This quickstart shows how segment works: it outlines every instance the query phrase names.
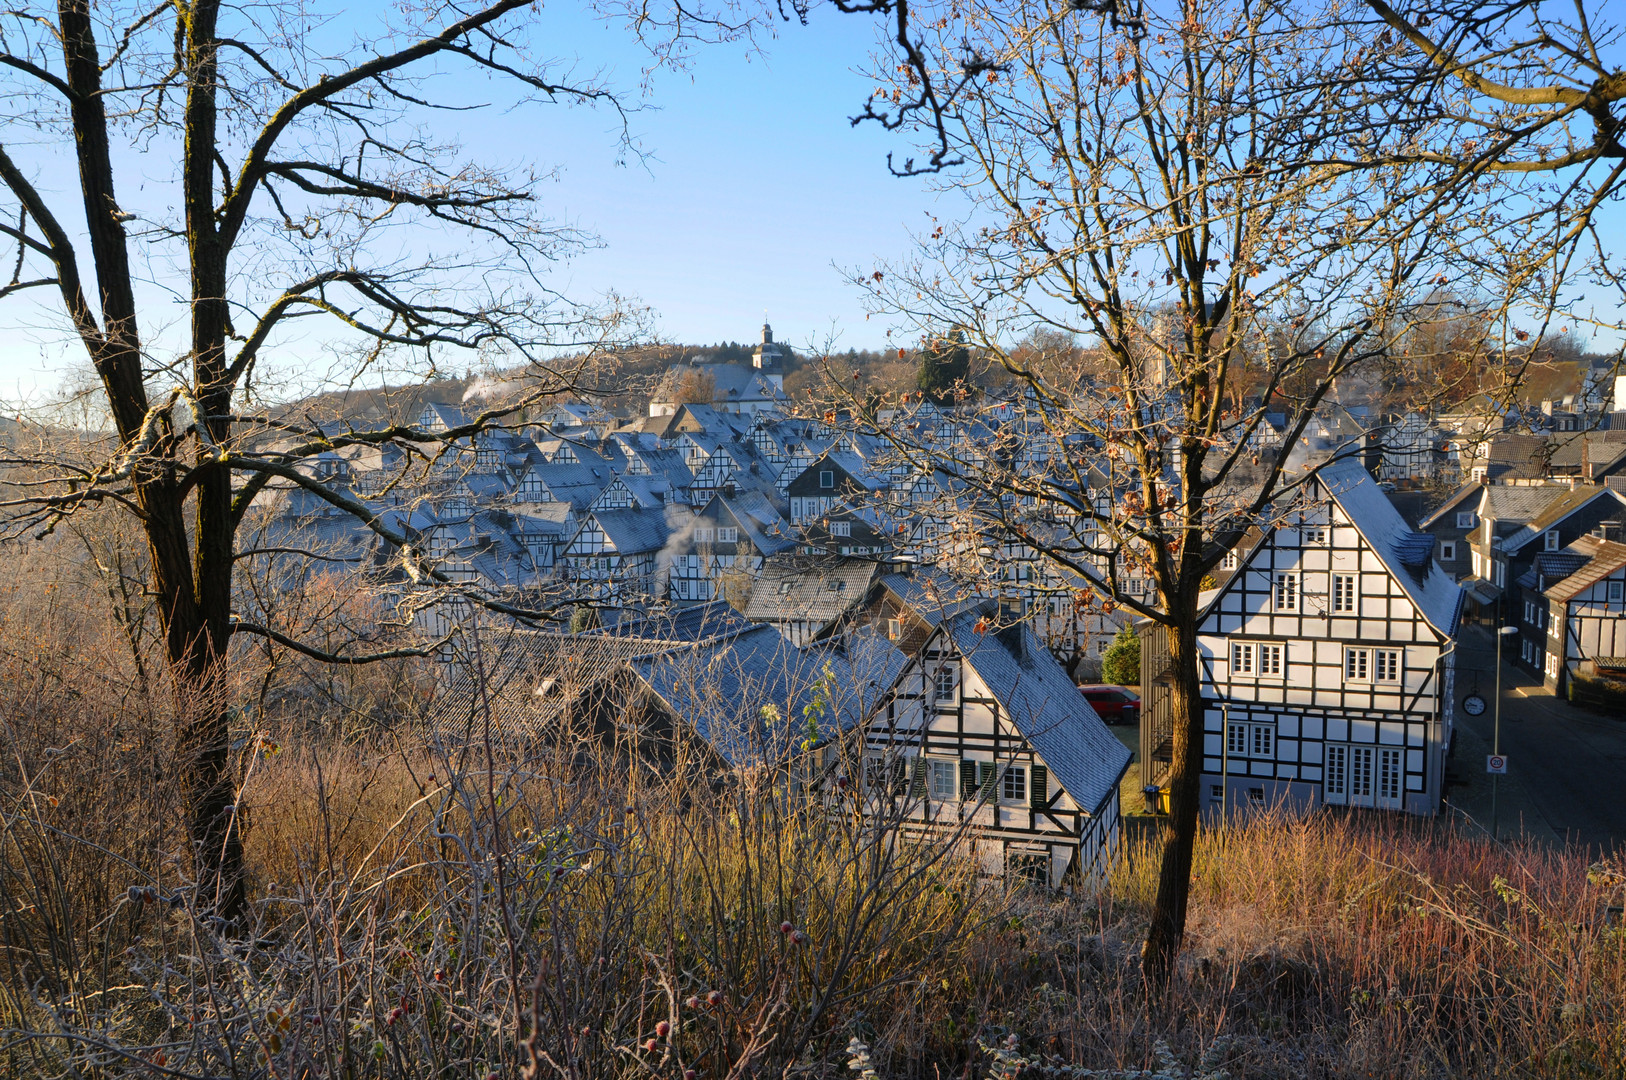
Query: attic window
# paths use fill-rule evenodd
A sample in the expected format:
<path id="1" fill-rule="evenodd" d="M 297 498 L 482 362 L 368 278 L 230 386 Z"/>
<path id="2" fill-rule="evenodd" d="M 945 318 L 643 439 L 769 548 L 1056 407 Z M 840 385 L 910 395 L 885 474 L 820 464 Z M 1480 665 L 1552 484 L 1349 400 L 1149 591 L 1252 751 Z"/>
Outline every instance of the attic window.
<path id="1" fill-rule="evenodd" d="M 536 688 L 534 692 L 535 696 L 540 697 L 545 697 L 552 691 L 557 682 L 556 678 L 550 677 L 542 680 Z"/>
<path id="2" fill-rule="evenodd" d="M 819 473 L 819 484 L 820 488 L 834 488 L 834 473 L 830 470 L 824 470 Z"/>
<path id="3" fill-rule="evenodd" d="M 1559 530 L 1555 529 L 1551 529 L 1546 531 L 1544 535 L 1544 550 L 1550 552 L 1559 550 L 1559 543 L 1560 539 Z"/>

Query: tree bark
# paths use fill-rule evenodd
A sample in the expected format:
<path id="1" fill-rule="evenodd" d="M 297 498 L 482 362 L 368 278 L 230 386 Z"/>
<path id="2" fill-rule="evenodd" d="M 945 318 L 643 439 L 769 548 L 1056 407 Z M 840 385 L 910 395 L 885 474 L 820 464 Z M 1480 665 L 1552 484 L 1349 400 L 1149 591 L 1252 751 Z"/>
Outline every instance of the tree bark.
<path id="1" fill-rule="evenodd" d="M 1165 999 L 1183 937 L 1186 921 L 1190 879 L 1199 816 L 1203 747 L 1203 708 L 1196 643 L 1196 597 L 1194 592 L 1168 636 L 1173 686 L 1171 705 L 1172 729 L 1172 758 L 1170 774 L 1170 812 L 1161 831 L 1163 850 L 1155 902 L 1143 954 L 1143 972 L 1151 1001 Z"/>

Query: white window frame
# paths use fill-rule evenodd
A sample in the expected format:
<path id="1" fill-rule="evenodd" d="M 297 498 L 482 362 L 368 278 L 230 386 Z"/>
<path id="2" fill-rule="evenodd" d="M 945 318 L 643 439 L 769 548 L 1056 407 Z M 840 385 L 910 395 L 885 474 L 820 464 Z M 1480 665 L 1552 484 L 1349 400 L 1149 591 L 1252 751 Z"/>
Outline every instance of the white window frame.
<path id="1" fill-rule="evenodd" d="M 1272 588 L 1272 602 L 1273 610 L 1278 613 L 1297 613 L 1300 609 L 1299 573 L 1295 571 L 1275 571 L 1273 575 Z"/>
<path id="2" fill-rule="evenodd" d="M 1248 757 L 1259 760 L 1275 760 L 1275 724 L 1251 723 L 1249 727 Z"/>
<path id="3" fill-rule="evenodd" d="M 955 801 L 959 799 L 959 761 L 950 759 L 928 759 L 927 768 L 927 796 L 934 801 Z M 946 790 L 944 790 L 943 781 L 946 776 Z"/>
<path id="4" fill-rule="evenodd" d="M 1231 648 L 1231 667 L 1230 672 L 1232 677 L 1254 674 L 1255 645 L 1251 642 L 1233 642 Z"/>
<path id="5" fill-rule="evenodd" d="M 851 523 L 848 521 L 832 521 L 830 524 L 830 533 L 833 536 L 846 537 L 851 537 Z"/>
<path id="6" fill-rule="evenodd" d="M 1358 610 L 1359 588 L 1359 575 L 1352 573 L 1334 573 L 1332 577 L 1333 593 L 1333 613 L 1354 613 Z"/>
<path id="7" fill-rule="evenodd" d="M 721 527 L 717 530 L 718 534 L 718 542 L 723 543 L 737 543 L 739 538 L 739 530 L 736 525 L 731 527 Z"/>
<path id="8" fill-rule="evenodd" d="M 1324 545 L 1327 541 L 1327 527 L 1321 525 L 1301 526 L 1301 546 L 1308 545 Z"/>
<path id="9" fill-rule="evenodd" d="M 1559 551 L 1560 531 L 1556 529 L 1549 529 L 1544 533 L 1543 540 L 1543 550 L 1549 552 Z"/>
<path id="10" fill-rule="evenodd" d="M 1477 514 L 1473 512 L 1463 512 L 1459 511 L 1456 515 L 1456 527 L 1460 529 L 1471 529 L 1477 526 Z"/>
<path id="11" fill-rule="evenodd" d="M 1373 683 L 1396 684 L 1402 681 L 1403 674 L 1404 650 L 1396 648 L 1380 648 L 1372 650 L 1371 658 L 1372 668 L 1372 679 Z"/>
<path id="12" fill-rule="evenodd" d="M 1028 779 L 1026 765 L 1011 764 L 1004 767 L 999 778 L 999 793 L 1001 802 L 1013 804 L 1026 804 L 1028 795 Z M 1013 795 L 1013 781 L 1017 788 Z"/>
<path id="13" fill-rule="evenodd" d="M 1256 654 L 1258 677 L 1263 678 L 1283 678 L 1285 670 L 1285 644 L 1278 642 L 1266 642 L 1257 644 Z"/>
<path id="14" fill-rule="evenodd" d="M 1371 650 L 1366 648 L 1346 647 L 1344 651 L 1343 671 L 1344 681 L 1366 683 L 1371 681 Z"/>
<path id="15" fill-rule="evenodd" d="M 1619 580 L 1614 580 L 1606 582 L 1606 603 L 1619 603 L 1626 599 L 1626 582 Z"/>
<path id="16" fill-rule="evenodd" d="M 1456 541 L 1441 541 L 1439 559 L 1442 562 L 1451 562 L 1456 560 Z"/>
<path id="17" fill-rule="evenodd" d="M 934 677 L 934 702 L 952 702 L 955 698 L 956 682 L 955 673 L 953 667 L 949 665 L 944 665 L 937 670 Z"/>
<path id="18" fill-rule="evenodd" d="M 821 470 L 819 474 L 819 485 L 820 489 L 833 489 L 835 485 L 833 470 Z"/>

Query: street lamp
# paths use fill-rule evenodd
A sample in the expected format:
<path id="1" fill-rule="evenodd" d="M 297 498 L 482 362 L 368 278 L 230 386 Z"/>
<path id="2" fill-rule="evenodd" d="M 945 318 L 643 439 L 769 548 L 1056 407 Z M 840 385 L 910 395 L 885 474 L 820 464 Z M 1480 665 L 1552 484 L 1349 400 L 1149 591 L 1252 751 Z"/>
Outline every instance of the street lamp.
<path id="1" fill-rule="evenodd" d="M 1501 666 L 1502 638 L 1519 633 L 1517 626 L 1501 626 L 1497 633 L 1495 687 L 1493 717 L 1493 755 L 1500 755 L 1499 738 L 1500 734 Z M 1499 774 L 1492 773 L 1492 830 L 1493 840 L 1499 839 L 1498 798 Z"/>

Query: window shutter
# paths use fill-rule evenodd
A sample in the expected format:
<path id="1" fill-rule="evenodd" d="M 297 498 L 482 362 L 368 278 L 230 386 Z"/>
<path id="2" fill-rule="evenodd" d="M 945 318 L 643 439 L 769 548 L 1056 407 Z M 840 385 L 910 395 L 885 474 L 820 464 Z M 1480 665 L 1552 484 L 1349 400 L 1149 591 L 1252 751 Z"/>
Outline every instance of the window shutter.
<path id="1" fill-rule="evenodd" d="M 1040 764 L 1033 764 L 1030 769 L 1030 788 L 1029 792 L 1031 809 L 1042 810 L 1046 808 L 1049 800 L 1048 791 L 1048 767 Z"/>
<path id="2" fill-rule="evenodd" d="M 917 756 L 912 760 L 910 791 L 910 795 L 916 797 L 925 797 L 927 788 L 927 763 L 925 757 Z"/>
<path id="3" fill-rule="evenodd" d="M 978 794 L 978 798 L 984 801 L 992 801 L 996 794 L 995 790 L 999 772 L 998 763 L 980 763 L 981 774 L 982 780 Z"/>
<path id="4" fill-rule="evenodd" d="M 961 761 L 960 766 L 960 791 L 962 799 L 969 799 L 975 796 L 978 786 L 977 763 L 970 761 Z"/>

